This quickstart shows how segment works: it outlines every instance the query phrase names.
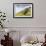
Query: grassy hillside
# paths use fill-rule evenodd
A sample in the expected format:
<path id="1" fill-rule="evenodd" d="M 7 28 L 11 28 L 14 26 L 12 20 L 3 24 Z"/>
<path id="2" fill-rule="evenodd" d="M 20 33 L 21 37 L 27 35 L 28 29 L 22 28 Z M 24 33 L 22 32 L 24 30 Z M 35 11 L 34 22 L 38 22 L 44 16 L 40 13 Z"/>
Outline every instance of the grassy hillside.
<path id="1" fill-rule="evenodd" d="M 31 9 L 31 7 L 27 8 L 25 8 L 25 9 L 17 13 L 16 12 L 16 16 L 30 16 L 32 12 Z"/>

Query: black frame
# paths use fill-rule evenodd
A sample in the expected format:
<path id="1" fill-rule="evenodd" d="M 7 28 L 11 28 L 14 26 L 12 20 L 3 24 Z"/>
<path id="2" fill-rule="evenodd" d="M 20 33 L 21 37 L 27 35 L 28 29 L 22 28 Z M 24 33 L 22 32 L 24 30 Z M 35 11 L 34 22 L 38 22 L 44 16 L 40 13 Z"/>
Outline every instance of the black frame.
<path id="1" fill-rule="evenodd" d="M 13 18 L 33 18 L 33 3 L 13 3 Z M 17 4 L 32 4 L 32 17 L 14 17 L 14 5 Z"/>

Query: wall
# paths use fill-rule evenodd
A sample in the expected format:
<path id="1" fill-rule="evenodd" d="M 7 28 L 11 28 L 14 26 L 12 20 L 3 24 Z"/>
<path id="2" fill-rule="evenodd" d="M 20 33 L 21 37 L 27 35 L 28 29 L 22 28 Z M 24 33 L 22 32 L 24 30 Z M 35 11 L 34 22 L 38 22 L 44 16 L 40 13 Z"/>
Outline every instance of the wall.
<path id="1" fill-rule="evenodd" d="M 46 27 L 46 20 L 45 22 L 46 18 L 46 8 L 45 3 L 46 5 L 46 0 L 0 0 L 0 10 L 1 10 L 6 13 L 7 19 L 10 21 L 4 24 L 6 25 L 4 26 L 9 27 Z M 22 3 L 25 2 L 23 3 L 28 2 L 29 4 L 29 2 L 33 3 L 33 12 L 34 16 L 33 14 L 34 18 L 13 18 L 13 3 Z"/>

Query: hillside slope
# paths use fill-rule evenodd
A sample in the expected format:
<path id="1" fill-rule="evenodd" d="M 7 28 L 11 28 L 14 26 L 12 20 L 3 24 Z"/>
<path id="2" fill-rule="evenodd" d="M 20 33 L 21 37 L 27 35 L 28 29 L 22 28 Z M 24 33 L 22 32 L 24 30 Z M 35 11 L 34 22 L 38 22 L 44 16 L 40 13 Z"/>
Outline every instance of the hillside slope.
<path id="1" fill-rule="evenodd" d="M 25 9 L 17 13 L 16 12 L 16 16 L 30 16 L 32 12 L 31 9 L 31 7 L 27 8 L 25 8 Z"/>

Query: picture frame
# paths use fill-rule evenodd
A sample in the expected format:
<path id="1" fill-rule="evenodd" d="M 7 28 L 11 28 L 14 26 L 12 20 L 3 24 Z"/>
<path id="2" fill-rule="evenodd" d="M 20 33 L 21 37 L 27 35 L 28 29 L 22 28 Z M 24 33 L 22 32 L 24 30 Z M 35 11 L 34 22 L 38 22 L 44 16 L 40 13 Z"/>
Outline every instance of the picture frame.
<path id="1" fill-rule="evenodd" d="M 32 18 L 33 16 L 33 3 L 13 3 L 13 18 Z"/>

